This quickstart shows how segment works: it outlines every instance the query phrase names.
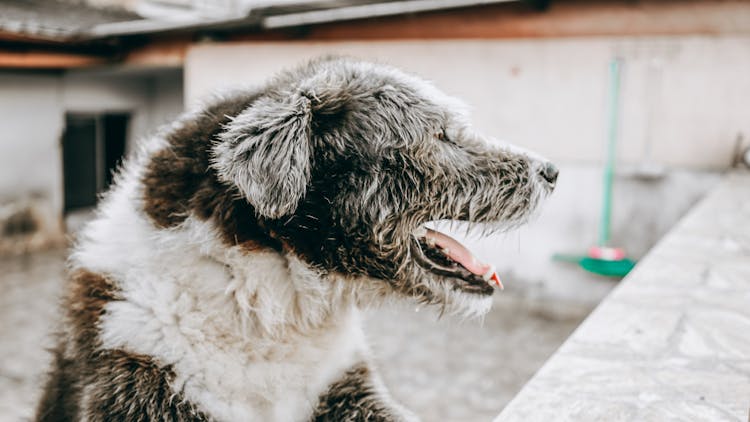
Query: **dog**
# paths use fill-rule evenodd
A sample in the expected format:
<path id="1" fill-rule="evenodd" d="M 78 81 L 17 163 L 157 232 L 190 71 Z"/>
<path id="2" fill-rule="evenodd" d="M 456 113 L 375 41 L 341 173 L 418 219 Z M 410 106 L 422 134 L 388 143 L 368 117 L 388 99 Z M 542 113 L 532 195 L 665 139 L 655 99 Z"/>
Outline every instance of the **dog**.
<path id="1" fill-rule="evenodd" d="M 439 220 L 462 220 L 490 232 L 522 224 L 554 187 L 558 171 L 548 161 L 477 135 L 468 123 L 465 107 L 424 80 L 389 66 L 330 56 L 281 73 L 262 87 L 235 92 L 183 117 L 148 140 L 124 166 L 71 253 L 62 324 L 50 374 L 37 414 L 38 421 L 307 421 L 406 421 L 418 418 L 390 397 L 373 367 L 360 322 L 360 309 L 400 297 L 441 307 L 444 312 L 472 316 L 488 312 L 492 299 L 491 270 L 454 239 L 424 225 Z"/>

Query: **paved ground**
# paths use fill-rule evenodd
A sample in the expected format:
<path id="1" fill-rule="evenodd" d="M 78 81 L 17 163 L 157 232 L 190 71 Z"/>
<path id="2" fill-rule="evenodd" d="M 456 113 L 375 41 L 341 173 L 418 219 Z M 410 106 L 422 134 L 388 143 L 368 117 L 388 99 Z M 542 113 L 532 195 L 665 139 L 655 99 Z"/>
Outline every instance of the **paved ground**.
<path id="1" fill-rule="evenodd" d="M 412 308 L 389 309 L 368 314 L 367 319 L 368 330 L 385 382 L 399 400 L 419 413 L 425 421 L 487 421 L 492 419 L 573 330 L 584 316 L 582 311 L 566 312 L 566 318 L 553 317 L 554 313 L 533 311 L 524 303 L 507 294 L 498 298 L 495 308 L 483 321 L 458 322 L 446 319 L 440 320 L 429 310 Z M 56 299 L 59 293 L 64 263 L 64 252 L 49 252 L 30 256 L 0 259 L 0 384 L 0 421 L 28 420 L 39 394 L 39 386 L 49 358 L 44 348 L 50 346 L 49 334 L 57 318 Z"/>
<path id="2" fill-rule="evenodd" d="M 14 421 L 27 420 L 32 414 L 34 405 L 39 396 L 39 388 L 48 360 L 47 348 L 52 346 L 49 336 L 57 316 L 57 305 L 56 301 L 60 291 L 60 283 L 63 266 L 63 252 L 48 252 L 27 256 L 0 259 L 0 350 L 0 421 Z"/>

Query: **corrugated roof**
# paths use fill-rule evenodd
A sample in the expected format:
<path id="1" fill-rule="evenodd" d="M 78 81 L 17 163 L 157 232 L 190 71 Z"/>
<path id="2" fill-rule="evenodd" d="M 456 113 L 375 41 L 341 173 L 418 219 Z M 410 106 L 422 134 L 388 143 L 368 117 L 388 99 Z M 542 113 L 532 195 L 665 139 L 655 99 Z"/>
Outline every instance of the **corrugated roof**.
<path id="1" fill-rule="evenodd" d="M 385 16 L 513 1 L 519 0 L 259 0 L 242 2 L 241 7 L 219 11 L 211 16 L 187 13 L 177 19 L 156 18 L 152 17 L 145 18 L 137 14 L 123 10 L 95 8 L 82 3 L 60 0 L 1 0 L 0 5 L 0 32 L 12 33 L 30 38 L 61 42 L 70 41 L 89 41 L 104 38 L 182 30 L 249 28 L 266 29 L 310 25 L 327 22 Z"/>
<path id="2" fill-rule="evenodd" d="M 57 0 L 2 0 L 0 4 L 0 30 L 30 37 L 54 40 L 73 38 L 86 32 L 96 25 L 131 21 L 141 19 L 138 15 L 124 10 L 112 9 L 94 8 L 81 3 L 76 3 Z"/>

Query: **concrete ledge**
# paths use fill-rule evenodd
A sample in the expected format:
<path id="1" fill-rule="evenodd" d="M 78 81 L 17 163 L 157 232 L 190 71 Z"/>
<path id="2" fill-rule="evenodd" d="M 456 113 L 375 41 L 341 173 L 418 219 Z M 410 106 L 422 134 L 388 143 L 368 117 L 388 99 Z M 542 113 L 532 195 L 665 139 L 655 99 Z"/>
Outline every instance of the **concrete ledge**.
<path id="1" fill-rule="evenodd" d="M 615 289 L 547 362 L 497 418 L 495 422 L 526 421 L 665 421 L 672 420 L 749 421 L 750 401 L 750 172 L 736 172 L 729 175 L 657 244 L 628 277 Z"/>

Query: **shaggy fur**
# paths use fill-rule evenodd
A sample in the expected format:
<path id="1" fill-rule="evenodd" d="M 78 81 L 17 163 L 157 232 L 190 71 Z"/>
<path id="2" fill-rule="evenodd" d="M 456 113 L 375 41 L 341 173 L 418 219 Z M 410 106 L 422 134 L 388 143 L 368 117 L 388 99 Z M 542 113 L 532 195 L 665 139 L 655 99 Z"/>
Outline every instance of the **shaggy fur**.
<path id="1" fill-rule="evenodd" d="M 86 227 L 70 260 L 71 272 L 63 325 L 50 379 L 38 412 L 38 420 L 189 420 L 193 421 L 414 420 L 415 416 L 390 399 L 372 367 L 359 320 L 359 310 L 396 296 L 440 306 L 446 312 L 479 316 L 490 307 L 492 289 L 483 279 L 447 258 L 426 241 L 424 224 L 436 220 L 463 220 L 489 232 L 521 224 L 555 184 L 555 168 L 529 154 L 488 142 L 470 129 L 461 104 L 420 79 L 386 66 L 330 57 L 281 74 L 261 88 L 237 93 L 184 117 L 148 142 L 122 169 L 111 192 L 102 200 L 96 219 Z"/>

